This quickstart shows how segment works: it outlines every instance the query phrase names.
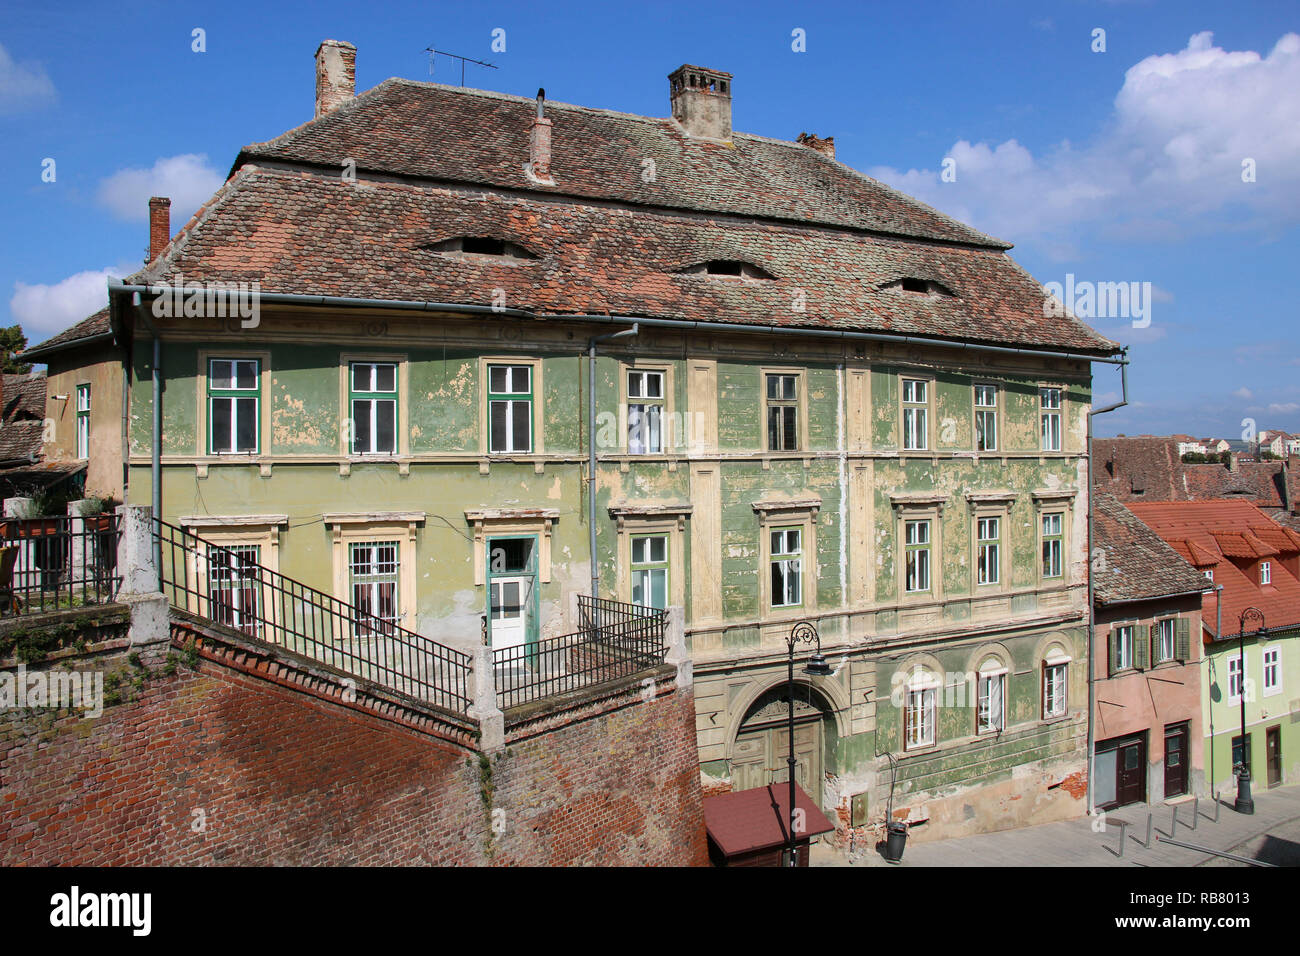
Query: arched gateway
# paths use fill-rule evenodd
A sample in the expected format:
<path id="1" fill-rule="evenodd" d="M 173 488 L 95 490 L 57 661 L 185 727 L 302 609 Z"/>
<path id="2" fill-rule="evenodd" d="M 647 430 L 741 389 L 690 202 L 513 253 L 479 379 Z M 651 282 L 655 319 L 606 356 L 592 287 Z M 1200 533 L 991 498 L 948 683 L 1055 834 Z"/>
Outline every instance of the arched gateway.
<path id="1" fill-rule="evenodd" d="M 749 708 L 740 724 L 730 755 L 731 785 L 734 791 L 751 789 L 772 783 L 787 781 L 787 760 L 789 749 L 787 685 L 783 682 L 761 694 Z M 832 706 L 820 691 L 805 683 L 796 683 L 794 689 L 794 735 L 796 767 L 796 783 L 820 805 L 824 806 L 823 782 L 828 756 L 833 753 L 837 735 Z"/>

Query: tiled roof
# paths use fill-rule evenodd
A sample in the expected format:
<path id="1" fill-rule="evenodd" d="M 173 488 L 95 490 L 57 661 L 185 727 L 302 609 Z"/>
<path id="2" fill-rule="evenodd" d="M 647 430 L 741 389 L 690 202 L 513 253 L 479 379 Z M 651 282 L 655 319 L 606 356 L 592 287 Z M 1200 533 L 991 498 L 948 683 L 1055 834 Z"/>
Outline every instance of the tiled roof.
<path id="1" fill-rule="evenodd" d="M 525 174 L 535 100 L 487 91 L 393 78 L 336 109 L 273 140 L 245 147 L 239 161 L 277 160 L 318 165 L 338 172 L 350 157 L 358 168 L 457 183 L 467 183 L 661 207 L 841 226 L 1009 249 L 1009 244 L 989 237 L 802 144 L 737 133 L 729 143 L 691 139 L 673 119 L 641 116 L 547 101 L 544 114 L 552 121 L 551 174 L 555 187 L 539 187 Z"/>
<path id="2" fill-rule="evenodd" d="M 1183 594 L 1200 593 L 1210 583 L 1168 544 L 1114 497 L 1105 493 L 1097 493 L 1094 499 L 1094 524 L 1095 546 L 1103 549 L 1105 561 L 1095 561 L 1093 575 L 1095 594 L 1099 605 Z"/>
<path id="3" fill-rule="evenodd" d="M 1300 580 L 1296 578 L 1297 557 L 1300 553 L 1300 536 L 1272 521 L 1263 511 L 1246 501 L 1222 500 L 1218 501 L 1128 502 L 1127 507 L 1176 550 L 1186 555 L 1194 548 L 1219 556 L 1213 567 L 1215 585 L 1223 585 L 1222 634 L 1231 636 L 1239 632 L 1239 616 L 1246 607 L 1255 606 L 1265 613 L 1267 626 L 1272 629 L 1300 625 Z M 1260 542 L 1269 537 L 1274 542 L 1271 554 L 1238 556 L 1236 564 L 1222 548 L 1222 542 L 1244 542 L 1248 537 Z M 1259 556 L 1273 556 L 1270 585 L 1261 585 L 1255 568 Z M 1202 613 L 1204 622 L 1213 629 L 1217 611 L 1215 594 L 1210 592 L 1203 600 Z M 1275 534 L 1275 529 L 1288 532 L 1280 536 Z"/>
<path id="4" fill-rule="evenodd" d="M 22 420 L 0 424 L 0 461 L 30 460 L 35 461 L 40 455 L 43 442 L 43 422 L 38 420 Z"/>
<path id="5" fill-rule="evenodd" d="M 57 347 L 70 345 L 80 340 L 111 332 L 109 310 L 105 307 L 78 323 L 35 346 L 31 346 L 26 351 L 43 351 Z"/>
<path id="6" fill-rule="evenodd" d="M 946 246 L 877 235 L 737 219 L 721 219 L 394 182 L 344 181 L 341 177 L 245 167 L 196 215 L 159 260 L 130 281 L 151 282 L 182 272 L 187 280 L 260 281 L 262 291 L 492 305 L 495 289 L 505 289 L 507 306 L 549 314 L 602 313 L 777 326 L 879 331 L 1036 347 L 1111 352 L 1115 345 L 1072 317 L 1044 318 L 1041 287 L 1003 252 L 988 247 Z M 431 243 L 463 235 L 492 235 L 526 247 L 536 259 L 446 255 L 429 250 Z M 775 276 L 775 281 L 680 274 L 680 270 L 710 259 L 747 259 Z M 957 293 L 957 297 L 919 295 L 880 287 L 905 275 L 930 276 Z"/>
<path id="7" fill-rule="evenodd" d="M 1181 461 L 1174 438 L 1146 436 L 1094 439 L 1095 480 L 1097 488 L 1113 494 L 1122 501 L 1180 501 L 1242 497 L 1263 508 L 1284 508 L 1289 500 L 1290 508 L 1300 507 L 1300 474 L 1294 474 L 1284 461 L 1238 461 L 1235 471 L 1222 464 L 1186 464 Z M 1289 491 L 1288 499 L 1283 499 L 1284 481 Z"/>
<path id="8" fill-rule="evenodd" d="M 25 374 L 5 374 L 3 384 L 3 422 L 8 423 L 17 420 L 34 420 L 43 421 L 46 415 L 46 376 L 42 374 L 35 375 Z"/>

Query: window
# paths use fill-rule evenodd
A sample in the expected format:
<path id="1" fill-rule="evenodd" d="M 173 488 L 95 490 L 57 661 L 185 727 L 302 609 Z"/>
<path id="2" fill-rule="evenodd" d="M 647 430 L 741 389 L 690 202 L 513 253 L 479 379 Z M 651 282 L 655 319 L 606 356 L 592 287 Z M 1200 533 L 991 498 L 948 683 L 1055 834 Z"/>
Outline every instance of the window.
<path id="1" fill-rule="evenodd" d="M 1270 696 L 1281 693 L 1280 646 L 1264 649 L 1263 656 L 1263 696 Z"/>
<path id="2" fill-rule="evenodd" d="M 798 385 L 797 376 L 792 374 L 767 374 L 766 382 L 768 451 L 790 451 L 798 449 Z"/>
<path id="3" fill-rule="evenodd" d="M 627 449 L 629 454 L 660 454 L 663 450 L 662 432 L 664 407 L 664 373 L 657 371 L 642 371 L 632 370 L 627 373 L 628 412 L 627 417 Z"/>
<path id="4" fill-rule="evenodd" d="M 928 448 L 928 381 L 903 378 L 902 383 L 903 425 L 903 448 L 907 450 L 924 450 Z"/>
<path id="5" fill-rule="evenodd" d="M 683 274 L 702 274 L 720 277 L 729 277 L 752 280 L 773 280 L 774 276 L 760 267 L 751 263 L 733 260 L 712 260 L 687 267 L 681 270 Z"/>
<path id="6" fill-rule="evenodd" d="M 978 676 L 977 701 L 977 733 L 1000 733 L 1005 727 L 1005 702 L 1006 670 L 1000 668 L 992 671 L 982 671 Z"/>
<path id="7" fill-rule="evenodd" d="M 355 623 L 355 637 L 366 637 L 392 634 L 400 616 L 398 598 L 399 564 L 399 541 L 381 542 L 355 542 L 350 545 L 349 562 L 352 602 L 360 613 Z"/>
<path id="8" fill-rule="evenodd" d="M 89 458 L 90 421 L 91 399 L 89 383 L 76 386 L 76 455 L 78 459 L 84 460 Z"/>
<path id="9" fill-rule="evenodd" d="M 1267 585 L 1271 584 L 1271 562 L 1265 561 L 1261 562 L 1260 571 L 1260 581 L 1261 585 Z"/>
<path id="10" fill-rule="evenodd" d="M 1064 716 L 1067 711 L 1067 687 L 1068 663 L 1048 663 L 1044 665 L 1043 702 L 1043 715 L 1045 719 Z"/>
<path id="11" fill-rule="evenodd" d="M 209 595 L 212 619 L 250 635 L 257 635 L 259 627 L 259 592 L 257 566 L 260 562 L 260 548 L 256 544 L 223 548 L 213 547 L 208 554 Z"/>
<path id="12" fill-rule="evenodd" d="M 1243 738 L 1239 735 L 1232 737 L 1232 761 L 1234 773 L 1243 765 L 1253 768 L 1253 763 L 1251 759 L 1251 734 L 1247 734 L 1245 740 L 1244 754 L 1245 758 L 1243 762 Z"/>
<path id="13" fill-rule="evenodd" d="M 419 247 L 433 252 L 472 255 L 504 257 L 510 259 L 534 259 L 538 257 L 529 250 L 515 243 L 496 238 L 467 236 L 454 238 L 431 244 L 427 244 Z"/>
<path id="14" fill-rule="evenodd" d="M 1062 397 L 1062 389 L 1055 387 L 1041 387 L 1039 391 L 1040 399 L 1041 447 L 1043 451 L 1060 451 L 1062 447 L 1062 424 L 1061 419 Z"/>
<path id="15" fill-rule="evenodd" d="M 978 542 L 977 565 L 977 583 L 981 585 L 996 584 L 1000 581 L 1000 518 L 996 517 L 977 518 L 977 536 Z"/>
<path id="16" fill-rule="evenodd" d="M 1136 667 L 1135 648 L 1135 629 L 1133 625 L 1117 626 L 1111 633 L 1111 665 L 1110 669 L 1112 673 Z"/>
<path id="17" fill-rule="evenodd" d="M 667 535 L 643 535 L 631 537 L 631 603 L 665 610 L 668 603 L 668 553 L 669 541 Z"/>
<path id="18" fill-rule="evenodd" d="M 1176 642 L 1176 620 L 1172 618 L 1158 621 L 1156 625 L 1155 660 L 1158 663 L 1176 660 L 1177 655 Z"/>
<path id="19" fill-rule="evenodd" d="M 1208 580 L 1213 581 L 1214 579 L 1214 573 L 1213 569 L 1208 569 L 1204 571 L 1204 575 Z"/>
<path id="20" fill-rule="evenodd" d="M 1042 543 L 1042 562 L 1041 566 L 1043 578 L 1058 578 L 1062 576 L 1063 522 L 1063 516 L 1060 512 L 1041 515 Z"/>
<path id="21" fill-rule="evenodd" d="M 355 455 L 378 454 L 395 454 L 397 449 L 397 367 L 394 363 L 353 362 L 350 366 L 350 400 L 353 419 L 351 453 Z"/>
<path id="22" fill-rule="evenodd" d="M 529 453 L 532 449 L 533 398 L 532 389 L 532 367 L 528 365 L 488 365 L 489 438 L 489 451 L 493 453 Z"/>
<path id="23" fill-rule="evenodd" d="M 992 385 L 974 385 L 976 447 L 977 451 L 995 451 L 997 447 L 997 387 Z"/>
<path id="24" fill-rule="evenodd" d="M 925 520 L 905 521 L 905 589 L 909 592 L 925 592 L 930 590 L 930 520 Z"/>
<path id="25" fill-rule="evenodd" d="M 259 449 L 260 362 L 256 359 L 213 359 L 209 361 L 208 382 L 209 451 L 213 454 L 257 453 Z"/>
<path id="26" fill-rule="evenodd" d="M 932 687 L 908 689 L 906 696 L 904 712 L 905 750 L 935 745 L 936 713 L 936 689 Z"/>
<path id="27" fill-rule="evenodd" d="M 802 528 L 779 528 L 770 531 L 770 554 L 771 602 L 773 607 L 788 607 L 802 605 Z"/>
<path id="28" fill-rule="evenodd" d="M 1229 702 L 1236 703 L 1240 701 L 1242 695 L 1244 682 L 1243 677 L 1242 659 L 1239 654 L 1228 659 L 1228 696 Z"/>

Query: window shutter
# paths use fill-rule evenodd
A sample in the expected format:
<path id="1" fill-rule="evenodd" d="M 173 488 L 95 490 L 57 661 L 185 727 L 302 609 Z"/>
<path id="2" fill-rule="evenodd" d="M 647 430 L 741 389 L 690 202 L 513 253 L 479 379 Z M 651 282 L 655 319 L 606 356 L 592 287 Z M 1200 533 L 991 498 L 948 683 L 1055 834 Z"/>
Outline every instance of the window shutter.
<path id="1" fill-rule="evenodd" d="M 1191 660 L 1190 645 L 1190 622 L 1184 618 L 1178 618 L 1175 627 L 1175 656 L 1180 661 L 1185 662 Z"/>
<path id="2" fill-rule="evenodd" d="M 1144 670 L 1148 668 L 1151 634 L 1151 628 L 1145 624 L 1134 627 L 1134 664 L 1137 669 Z"/>
<path id="3" fill-rule="evenodd" d="M 1113 675 L 1116 671 L 1118 639 L 1118 629 L 1113 628 L 1108 635 L 1108 675 Z"/>

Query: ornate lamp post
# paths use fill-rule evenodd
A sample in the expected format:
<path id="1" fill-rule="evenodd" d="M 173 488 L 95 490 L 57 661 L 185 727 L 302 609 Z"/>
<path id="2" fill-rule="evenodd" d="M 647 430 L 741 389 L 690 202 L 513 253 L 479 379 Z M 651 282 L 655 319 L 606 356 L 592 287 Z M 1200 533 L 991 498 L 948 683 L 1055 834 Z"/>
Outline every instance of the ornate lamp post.
<path id="1" fill-rule="evenodd" d="M 1233 769 L 1238 769 L 1238 793 L 1233 807 L 1237 812 L 1248 815 L 1254 814 L 1254 806 L 1251 791 L 1251 782 L 1249 744 L 1246 727 L 1246 668 L 1245 637 L 1247 620 L 1257 620 L 1259 625 L 1255 634 L 1256 638 L 1263 638 L 1267 636 L 1264 613 L 1252 605 L 1242 611 L 1239 622 L 1240 684 L 1239 692 L 1241 728 L 1241 763 Z"/>
<path id="2" fill-rule="evenodd" d="M 805 669 L 805 673 L 815 676 L 829 676 L 833 671 L 821 653 L 819 632 L 811 622 L 801 621 L 794 625 L 787 640 L 788 660 L 787 700 L 788 706 L 788 737 L 789 749 L 787 758 L 790 808 L 790 816 L 788 828 L 788 866 L 793 867 L 797 865 L 796 837 L 796 789 L 795 776 L 796 760 L 794 754 L 794 655 L 796 646 L 800 643 L 815 644 L 816 650 Z"/>

